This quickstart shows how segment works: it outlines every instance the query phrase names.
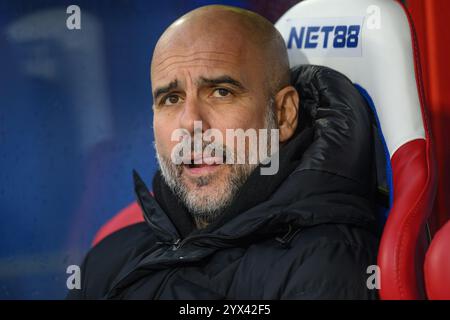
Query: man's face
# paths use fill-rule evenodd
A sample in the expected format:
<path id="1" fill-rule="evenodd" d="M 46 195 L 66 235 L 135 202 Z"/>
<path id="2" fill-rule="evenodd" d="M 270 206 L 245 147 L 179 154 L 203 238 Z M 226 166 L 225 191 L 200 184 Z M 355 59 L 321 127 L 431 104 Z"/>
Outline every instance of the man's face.
<path id="1" fill-rule="evenodd" d="M 262 57 L 247 40 L 232 32 L 224 33 L 215 37 L 197 37 L 186 35 L 171 35 L 169 41 L 160 41 L 153 57 L 151 74 L 154 99 L 154 130 L 156 150 L 164 177 L 192 212 L 207 216 L 229 204 L 237 190 L 256 166 L 251 164 L 202 164 L 194 167 L 187 165 L 175 165 L 171 160 L 171 154 L 178 141 L 172 141 L 171 136 L 174 131 L 181 128 L 194 135 L 194 121 L 201 121 L 203 131 L 213 128 L 219 130 L 225 138 L 227 129 L 258 129 L 276 126 L 273 119 L 267 119 L 270 96 Z M 202 156 L 193 153 L 192 158 Z M 197 34 L 195 30 L 189 34 Z"/>

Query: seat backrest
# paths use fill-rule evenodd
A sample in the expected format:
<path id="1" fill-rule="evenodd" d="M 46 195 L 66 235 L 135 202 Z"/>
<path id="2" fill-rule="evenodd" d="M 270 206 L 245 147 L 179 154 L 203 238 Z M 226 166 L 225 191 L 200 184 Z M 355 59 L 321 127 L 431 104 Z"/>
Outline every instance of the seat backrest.
<path id="1" fill-rule="evenodd" d="M 344 74 L 356 85 L 375 113 L 384 142 L 388 166 L 391 197 L 390 211 L 384 228 L 378 256 L 381 282 L 380 297 L 384 299 L 416 299 L 425 297 L 423 286 L 423 258 L 418 249 L 426 221 L 432 209 L 436 185 L 434 161 L 432 155 L 431 140 L 426 116 L 417 45 L 415 41 L 414 31 L 408 15 L 400 3 L 393 0 L 306 0 L 294 6 L 279 19 L 276 25 L 286 42 L 291 67 L 301 64 L 311 64 L 327 66 Z"/>
<path id="2" fill-rule="evenodd" d="M 427 252 L 424 266 L 426 289 L 428 298 L 435 300 L 450 300 L 450 221 L 448 221 L 435 235 Z"/>
<path id="3" fill-rule="evenodd" d="M 134 224 L 144 222 L 144 218 L 140 207 L 138 203 L 134 201 L 114 216 L 101 227 L 97 232 L 92 242 L 92 246 L 96 245 L 105 238 L 113 233 L 126 227 Z"/>

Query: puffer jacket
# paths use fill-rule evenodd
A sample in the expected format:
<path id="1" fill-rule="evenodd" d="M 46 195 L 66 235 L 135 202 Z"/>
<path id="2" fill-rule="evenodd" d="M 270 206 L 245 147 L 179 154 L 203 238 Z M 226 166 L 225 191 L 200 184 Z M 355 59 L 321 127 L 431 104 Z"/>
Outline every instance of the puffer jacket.
<path id="1" fill-rule="evenodd" d="M 82 289 L 69 292 L 68 299 L 375 299 L 378 292 L 367 287 L 368 267 L 376 263 L 378 241 L 375 202 L 375 172 L 373 156 L 372 118 L 365 100 L 345 76 L 328 68 L 316 66 L 300 66 L 292 70 L 292 82 L 299 92 L 301 101 L 300 116 L 303 124 L 292 140 L 280 149 L 280 171 L 285 167 L 283 177 L 268 197 L 245 208 L 209 227 L 183 235 L 172 217 L 148 191 L 142 180 L 135 173 L 135 190 L 146 221 L 126 227 L 105 238 L 87 254 L 82 267 Z M 244 186 L 248 195 L 240 199 L 248 199 L 253 189 L 251 183 Z"/>

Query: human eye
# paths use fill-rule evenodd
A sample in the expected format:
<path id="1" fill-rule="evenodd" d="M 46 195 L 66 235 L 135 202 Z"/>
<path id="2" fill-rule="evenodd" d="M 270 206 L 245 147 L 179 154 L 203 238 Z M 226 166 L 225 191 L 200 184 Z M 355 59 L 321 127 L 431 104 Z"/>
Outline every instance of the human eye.
<path id="1" fill-rule="evenodd" d="M 232 94 L 231 90 L 228 90 L 230 89 L 219 87 L 221 88 L 215 88 L 213 91 L 212 96 L 216 98 L 222 98 L 231 96 Z"/>
<path id="2" fill-rule="evenodd" d="M 162 105 L 173 105 L 178 104 L 181 100 L 180 96 L 179 96 L 175 94 L 170 94 L 162 99 Z"/>

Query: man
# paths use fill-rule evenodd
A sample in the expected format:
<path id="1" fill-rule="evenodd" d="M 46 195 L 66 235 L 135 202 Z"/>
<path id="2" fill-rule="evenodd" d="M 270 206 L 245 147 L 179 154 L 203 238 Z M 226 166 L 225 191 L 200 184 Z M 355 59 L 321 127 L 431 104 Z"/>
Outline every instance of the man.
<path id="1" fill-rule="evenodd" d="M 377 241 L 374 208 L 374 181 L 369 115 L 364 101 L 346 78 L 330 69 L 314 67 L 302 67 L 290 73 L 285 42 L 272 24 L 257 14 L 237 8 L 221 6 L 206 6 L 190 12 L 173 23 L 160 38 L 155 48 L 151 65 L 155 145 L 160 168 L 153 180 L 153 197 L 135 172 L 136 193 L 146 221 L 117 231 L 96 245 L 85 258 L 82 269 L 82 288 L 71 292 L 68 298 L 154 299 L 363 299 L 376 297 L 376 292 L 367 287 L 367 267 L 376 263 Z M 174 152 L 181 141 L 173 138 L 173 133 L 182 129 L 183 140 L 205 132 L 212 129 L 226 137 L 226 130 L 278 130 L 279 151 L 265 139 L 258 137 L 258 149 L 268 147 L 271 163 L 279 158 L 278 170 L 270 175 L 262 175 L 262 157 L 256 164 L 249 161 L 253 151 L 247 146 L 242 150 L 228 141 L 215 143 L 223 147 L 205 156 L 209 140 L 189 142 L 192 154 L 179 154 L 183 161 L 178 163 Z M 244 163 L 228 163 L 238 158 L 245 159 Z"/>

